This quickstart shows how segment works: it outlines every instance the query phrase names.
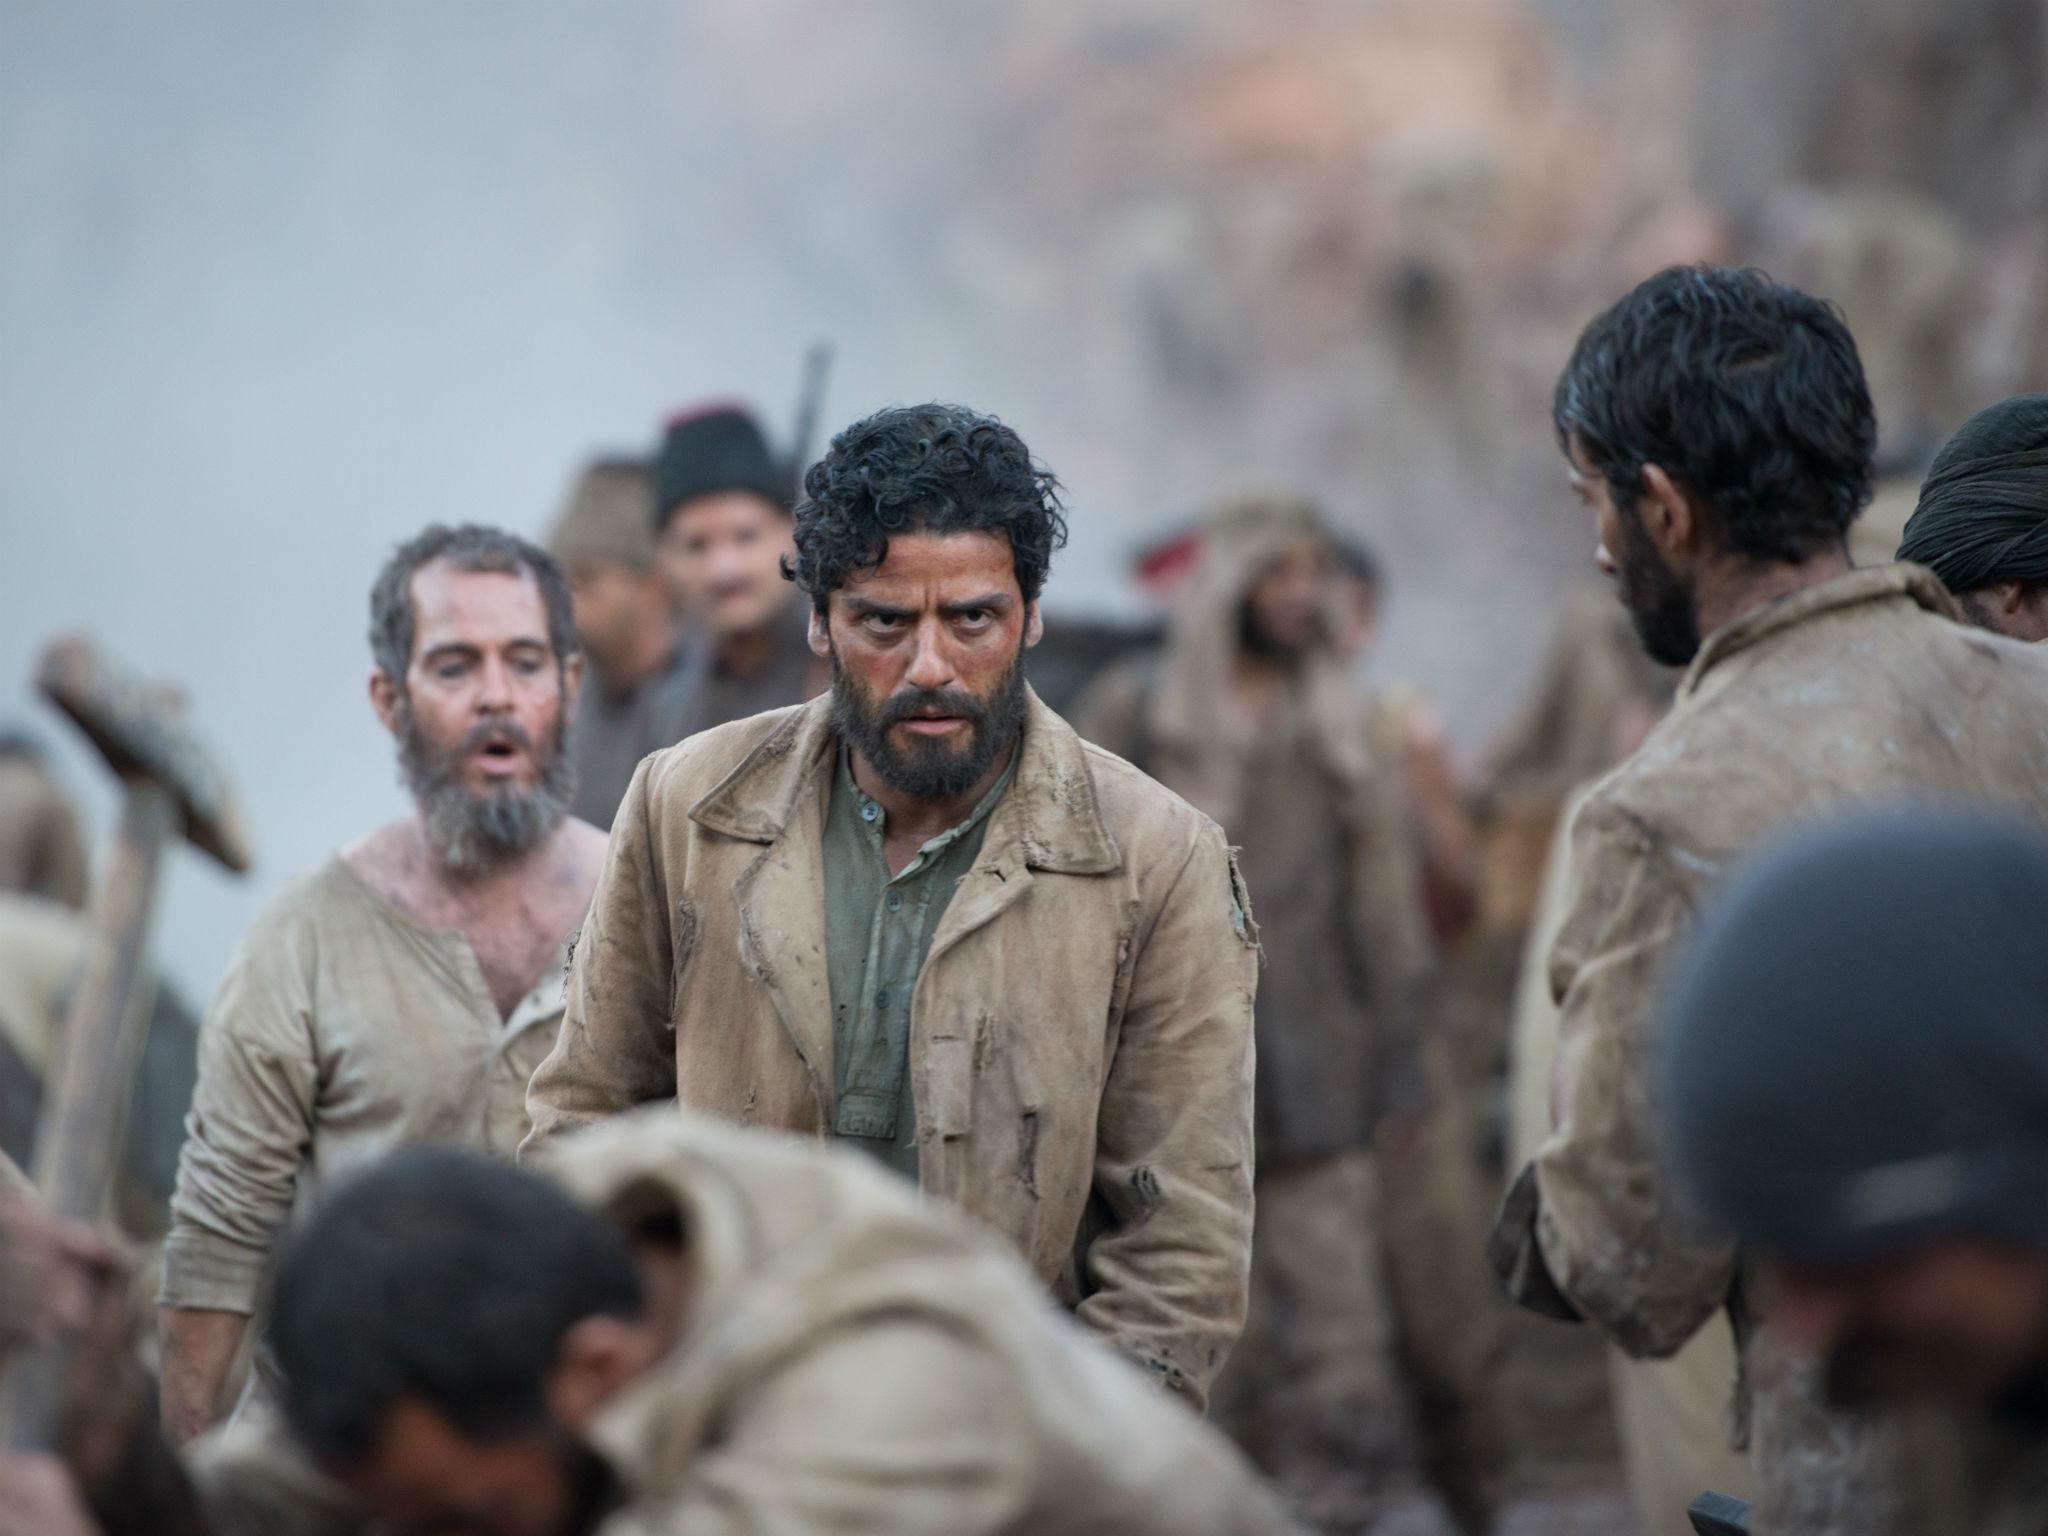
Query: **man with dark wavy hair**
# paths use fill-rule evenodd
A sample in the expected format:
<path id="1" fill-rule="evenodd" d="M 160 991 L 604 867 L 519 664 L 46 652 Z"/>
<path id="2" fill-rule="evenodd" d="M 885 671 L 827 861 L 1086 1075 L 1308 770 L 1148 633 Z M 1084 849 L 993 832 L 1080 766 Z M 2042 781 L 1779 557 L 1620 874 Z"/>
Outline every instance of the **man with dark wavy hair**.
<path id="1" fill-rule="evenodd" d="M 1747 1425 L 1761 1498 L 1759 1530 L 1889 1531 L 1902 1511 L 1891 1477 L 1899 1458 L 1877 1427 L 1842 1422 L 1825 1412 L 1811 1363 L 1773 1348 L 1754 1328 L 1763 1305 L 1730 1244 L 1700 1240 L 1679 1225 L 1656 1147 L 1646 1067 L 1654 997 L 1669 958 L 1725 869 L 1775 833 L 1846 806 L 1907 796 L 1985 801 L 2048 817 L 2048 660 L 2031 648 L 1962 627 L 1950 596 L 1918 566 L 1852 569 L 1844 538 L 1869 496 L 1876 425 L 1856 348 L 1834 307 L 1751 270 L 1673 268 L 1643 283 L 1587 327 L 1556 390 L 1555 421 L 1573 489 L 1594 517 L 1597 565 L 1611 577 L 1649 655 L 1687 668 L 1671 710 L 1630 758 L 1590 790 L 1568 827 L 1568 892 L 1548 971 L 1561 1025 L 1552 1132 L 1510 1188 L 1494 1234 L 1494 1262 L 1518 1301 L 1552 1315 L 1590 1321 L 1632 1357 L 1668 1357 L 1725 1307 L 1744 1353 Z"/>
<path id="2" fill-rule="evenodd" d="M 1002 1232 L 1081 1320 L 1198 1406 L 1243 1320 L 1251 1219 L 1251 1018 L 1258 940 L 1218 826 L 1125 763 L 1082 742 L 1026 685 L 1022 655 L 1041 635 L 1038 599 L 1065 528 L 1056 482 L 1003 423 L 954 405 L 882 410 L 840 433 L 806 479 L 788 574 L 810 599 L 809 645 L 833 670 L 832 690 L 814 701 L 697 734 L 644 764 L 627 793 L 572 972 L 563 1035 L 530 1088 L 536 1141 L 645 1102 L 671 1098 L 742 1122 L 842 1140 Z"/>

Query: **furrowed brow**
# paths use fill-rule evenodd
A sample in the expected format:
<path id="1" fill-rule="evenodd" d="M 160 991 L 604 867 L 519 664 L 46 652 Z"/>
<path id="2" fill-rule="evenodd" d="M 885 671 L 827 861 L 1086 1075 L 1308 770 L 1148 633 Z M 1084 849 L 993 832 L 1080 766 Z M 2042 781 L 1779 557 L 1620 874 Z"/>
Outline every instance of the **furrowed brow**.
<path id="1" fill-rule="evenodd" d="M 914 617 L 914 611 L 852 595 L 844 595 L 843 601 L 856 617 L 874 616 L 893 619 L 906 620 Z"/>
<path id="2" fill-rule="evenodd" d="M 940 611 L 943 616 L 951 618 L 974 612 L 984 612 L 999 613 L 1007 611 L 1011 603 L 1008 593 L 992 592 L 974 598 L 941 604 Z"/>

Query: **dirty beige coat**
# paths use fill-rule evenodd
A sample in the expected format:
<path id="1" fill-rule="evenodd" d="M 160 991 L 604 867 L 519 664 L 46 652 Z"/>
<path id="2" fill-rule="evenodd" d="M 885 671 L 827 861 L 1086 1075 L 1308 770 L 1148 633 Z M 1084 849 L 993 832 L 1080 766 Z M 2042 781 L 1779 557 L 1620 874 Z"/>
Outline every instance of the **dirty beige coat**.
<path id="1" fill-rule="evenodd" d="M 173 1203 L 160 1300 L 165 1306 L 253 1313 L 267 1275 L 272 1247 L 290 1215 L 339 1172 L 404 1143 L 443 1142 L 511 1156 L 527 1130 L 524 1086 L 555 1040 L 566 958 L 551 965 L 508 1020 L 500 1016 L 466 938 L 459 931 L 423 929 L 387 902 L 338 856 L 282 891 L 245 935 L 201 1028 L 199 1071 Z"/>
<path id="2" fill-rule="evenodd" d="M 1748 1500 L 1755 1499 L 1754 1473 L 1746 1453 L 1730 1444 L 1728 1416 L 1738 1380 L 1734 1338 L 1725 1318 L 1711 1318 L 1677 1353 L 1666 1359 L 1635 1359 L 1606 1344 L 1614 1426 L 1620 1438 L 1624 1473 L 1640 1530 L 1647 1536 L 1684 1536 L 1692 1530 L 1685 1509 L 1700 1492 L 1708 1489 Z M 1517 1169 L 1530 1160 L 1551 1131 L 1551 1085 L 1556 1055 L 1559 1012 L 1549 987 L 1547 960 L 1564 914 L 1568 843 L 1558 837 L 1547 862 L 1514 999 L 1510 1066 L 1508 1167 Z M 1567 803 L 1566 822 L 1583 798 L 1583 790 Z"/>
<path id="3" fill-rule="evenodd" d="M 1121 760 L 1088 746 L 1033 696 L 1013 785 L 991 814 L 981 855 L 946 910 L 914 989 L 909 1056 L 922 1186 L 1009 1238 L 1037 1275 L 1113 1345 L 1198 1404 L 1242 1325 L 1251 1228 L 1251 1016 L 1257 940 L 1219 829 Z M 748 1124 L 823 1136 L 832 1120 L 832 1018 L 826 974 L 821 837 L 837 744 L 827 697 L 700 734 L 643 764 L 621 808 L 589 919 L 577 944 L 560 1043 L 532 1081 L 533 1144 L 644 1102 L 667 1099 Z"/>
<path id="4" fill-rule="evenodd" d="M 1003 1244 L 931 1204 L 854 1152 L 731 1127 L 704 1115 L 643 1110 L 549 1147 L 540 1164 L 582 1200 L 631 1226 L 658 1214 L 679 1213 L 692 1267 L 689 1314 L 675 1350 L 598 1411 L 585 1436 L 612 1470 L 623 1497 L 595 1536 L 717 1536 L 731 1534 L 912 1536 L 1262 1536 L 1296 1529 L 1233 1448 L 1058 1314 Z M 255 1446 L 208 1448 L 206 1470 L 223 1536 L 341 1536 L 355 1525 L 263 1489 L 267 1468 Z M 263 1518 L 235 1524 L 238 1504 Z"/>
<path id="5" fill-rule="evenodd" d="M 1566 908 L 1549 961 L 1551 992 L 1560 1004 L 1562 1117 L 1510 1190 L 1494 1235 L 1494 1260 L 1519 1300 L 1589 1319 L 1631 1355 L 1661 1357 L 1675 1352 L 1721 1307 L 1743 1307 L 1733 1249 L 1692 1240 L 1677 1218 L 1656 1157 L 1646 1071 L 1647 1032 L 1659 976 L 1699 903 L 1731 865 L 1771 834 L 1863 802 L 1939 797 L 2005 805 L 2048 818 L 2048 654 L 1952 623 L 1953 604 L 1928 572 L 1902 565 L 1862 570 L 1769 603 L 1708 637 L 1682 682 L 1675 705 L 1634 756 L 1595 786 L 1572 819 Z M 1750 1353 L 1762 1529 L 1885 1529 L 1881 1500 L 1840 1497 L 1886 1458 L 1802 1399 L 1803 1376 Z"/>

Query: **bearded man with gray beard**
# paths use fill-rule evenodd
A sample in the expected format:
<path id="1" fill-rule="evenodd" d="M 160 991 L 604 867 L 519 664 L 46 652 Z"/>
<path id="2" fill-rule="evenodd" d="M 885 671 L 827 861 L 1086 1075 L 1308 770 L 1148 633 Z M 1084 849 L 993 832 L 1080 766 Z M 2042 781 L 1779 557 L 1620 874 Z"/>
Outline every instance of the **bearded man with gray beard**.
<path id="1" fill-rule="evenodd" d="M 550 555 L 509 533 L 475 526 L 431 527 L 392 554 L 371 593 L 371 706 L 394 739 L 414 814 L 373 831 L 279 893 L 243 940 L 203 1024 L 198 1081 L 181 1159 L 159 1297 L 165 1431 L 180 1445 L 212 1425 L 229 1366 L 265 1290 L 274 1245 L 291 1216 L 343 1170 L 407 1142 L 449 1143 L 510 1156 L 526 1133 L 525 1087 L 559 1031 L 568 942 L 585 915 L 606 848 L 602 832 L 568 815 L 575 772 L 564 742 L 582 677 L 567 579 Z M 260 1352 L 236 1417 L 261 1425 L 275 1396 L 275 1373 Z"/>

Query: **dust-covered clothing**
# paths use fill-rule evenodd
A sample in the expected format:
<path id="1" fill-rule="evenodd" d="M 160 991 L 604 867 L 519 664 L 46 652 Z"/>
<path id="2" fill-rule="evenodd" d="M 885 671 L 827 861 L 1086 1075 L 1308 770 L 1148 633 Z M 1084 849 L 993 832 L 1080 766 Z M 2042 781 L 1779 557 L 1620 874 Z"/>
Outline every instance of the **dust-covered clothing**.
<path id="1" fill-rule="evenodd" d="M 1711 1319 L 1676 1354 L 1664 1359 L 1635 1359 L 1606 1342 L 1613 1423 L 1619 1436 L 1624 1474 L 1640 1527 L 1647 1536 L 1683 1536 L 1692 1529 L 1684 1511 L 1699 1491 L 1710 1489 L 1747 1500 L 1755 1499 L 1754 1475 L 1746 1452 L 1730 1444 L 1729 1414 L 1737 1380 L 1736 1345 L 1726 1319 Z M 1567 839 L 1557 838 L 1547 861 L 1513 1002 L 1507 1167 L 1517 1170 L 1530 1159 L 1552 1130 L 1550 1096 L 1557 1049 L 1558 1009 L 1549 989 L 1547 959 L 1563 917 L 1568 875 Z M 1583 789 L 1567 803 L 1566 821 L 1583 798 Z M 1596 1405 L 1608 1413 L 1608 1400 Z"/>
<path id="2" fill-rule="evenodd" d="M 1248 1320 L 1239 1346 L 1218 1382 L 1211 1416 L 1289 1496 L 1297 1511 L 1316 1530 L 1362 1532 L 1382 1508 L 1399 1476 L 1423 1461 L 1409 1391 L 1399 1376 L 1393 1302 L 1388 1294 L 1379 1177 L 1370 1153 L 1357 1149 L 1337 1156 L 1260 1170 Z"/>
<path id="3" fill-rule="evenodd" d="M 1258 951 L 1249 912 L 1219 828 L 1126 764 L 1087 745 L 1032 696 L 1011 785 L 989 813 L 980 854 L 947 905 L 913 989 L 908 1060 L 921 1186 L 1005 1235 L 1083 1322 L 1197 1404 L 1242 1324 L 1251 1220 L 1251 1017 Z M 836 1077 L 823 864 L 826 815 L 839 746 L 826 698 L 696 736 L 644 765 L 624 803 L 572 969 L 561 1040 L 531 1084 L 534 1144 L 642 1103 L 667 1099 L 749 1124 L 829 1135 Z"/>
<path id="4" fill-rule="evenodd" d="M 579 1198 L 631 1227 L 662 1215 L 680 1219 L 692 1275 L 681 1338 L 674 1350 L 600 1407 L 585 1436 L 610 1473 L 609 1501 L 595 1535 L 962 1536 L 1278 1536 L 1296 1529 L 1234 1449 L 1049 1307 L 1038 1284 L 997 1239 L 932 1204 L 861 1156 L 731 1127 L 698 1114 L 645 1111 L 551 1146 L 540 1164 Z M 219 1447 L 204 1469 L 222 1536 L 344 1536 L 357 1525 L 302 1523 L 274 1503 L 246 1526 L 235 1523 L 237 1507 L 265 1490 L 267 1465 L 255 1445 Z"/>
<path id="5" fill-rule="evenodd" d="M 915 1107 L 906 1103 L 911 1009 L 916 982 L 944 911 L 981 852 L 989 815 L 1015 776 L 1015 754 L 990 790 L 964 820 L 924 843 L 905 867 L 891 876 L 884 855 L 887 810 L 860 789 L 853 776 L 850 753 L 842 746 L 828 805 L 823 855 L 828 983 L 833 1010 L 834 1134 L 914 1181 L 918 1175 Z"/>
<path id="6" fill-rule="evenodd" d="M 2048 818 L 2048 654 L 1955 624 L 1953 603 L 1927 572 L 1904 565 L 1854 572 L 1764 605 L 1706 638 L 1668 714 L 1635 755 L 1597 784 L 1573 816 L 1564 915 L 1548 962 L 1552 996 L 1559 1001 L 1563 1096 L 1559 1122 L 1510 1190 L 1494 1234 L 1495 1262 L 1517 1298 L 1540 1309 L 1587 1318 L 1633 1356 L 1673 1353 L 1718 1309 L 1730 1307 L 1743 1342 L 1755 1401 L 1751 1438 L 1761 1488 L 1759 1530 L 1893 1529 L 1894 1497 L 1877 1479 L 1886 1469 L 1850 1425 L 1813 1407 L 1803 1375 L 1757 1355 L 1732 1247 L 1697 1241 L 1679 1226 L 1654 1144 L 1647 1084 L 1648 1029 L 1662 970 L 1702 901 L 1740 856 L 1774 833 L 1860 804 L 1928 798 L 1995 804 Z M 1829 1510 L 1822 1523 L 1802 1523 L 1802 1510 Z"/>
<path id="7" fill-rule="evenodd" d="M 608 828 L 636 767 L 647 756 L 681 740 L 699 670 L 680 642 L 659 668 L 626 689 L 612 689 L 593 671 L 587 671 L 570 733 L 570 748 L 576 769 L 576 789 L 572 814 L 600 828 Z"/>
<path id="8" fill-rule="evenodd" d="M 1099 678 L 1076 714 L 1082 734 L 1131 759 L 1224 824 L 1261 914 L 1262 971 L 1257 1009 L 1259 1182 L 1251 1331 L 1264 1341 L 1230 1386 L 1232 1432 L 1323 1528 L 1341 1531 L 1384 1484 L 1395 1457 L 1380 1416 L 1357 1412 L 1363 1382 L 1398 1383 L 1409 1407 L 1418 1406 L 1420 1378 L 1410 1361 L 1441 1363 L 1448 1378 L 1496 1335 L 1496 1309 L 1479 1256 L 1485 1215 L 1468 1123 L 1447 1100 L 1455 1090 L 1440 1043 L 1420 1036 L 1431 952 L 1405 765 L 1383 760 L 1375 708 L 1332 652 L 1306 655 L 1291 688 L 1259 719 L 1239 702 L 1237 679 L 1245 601 L 1274 555 L 1319 525 L 1286 509 L 1269 519 L 1228 514 L 1205 532 L 1200 566 L 1177 604 L 1164 657 L 1127 663 Z M 1381 1129 L 1398 1121 L 1422 1155 L 1407 1162 L 1399 1184 L 1379 1182 L 1371 1155 Z M 1417 1235 L 1400 1282 L 1435 1293 L 1428 1313 L 1399 1307 L 1387 1232 L 1400 1223 Z M 1470 1444 L 1494 1447 L 1476 1379 L 1464 1379 Z M 1311 1187 L 1346 1191 L 1346 1199 L 1315 1214 L 1297 1196 Z M 1411 1469 L 1427 1458 L 1416 1436 L 1395 1441 Z M 1449 1113 L 1460 1134 L 1441 1137 L 1430 1123 Z"/>
<path id="9" fill-rule="evenodd" d="M 90 871 L 78 815 L 59 785 L 37 757 L 26 752 L 0 749 L 0 889 L 57 901 L 77 909 L 86 905 Z"/>
<path id="10" fill-rule="evenodd" d="M 566 950 L 507 1019 L 500 1015 L 465 934 L 420 927 L 375 891 L 339 856 L 286 888 L 256 921 L 238 949 L 201 1029 L 199 1079 L 180 1163 L 160 1299 L 164 1306 L 253 1313 L 275 1241 L 293 1211 L 339 1173 L 402 1144 L 435 1141 L 511 1156 L 526 1131 L 526 1082 L 552 1045 L 561 1016 Z"/>

